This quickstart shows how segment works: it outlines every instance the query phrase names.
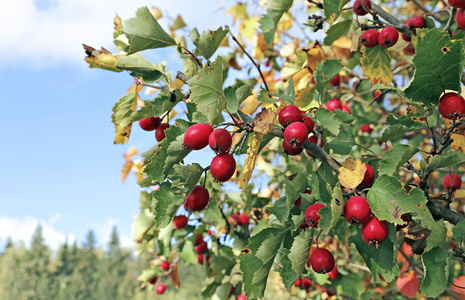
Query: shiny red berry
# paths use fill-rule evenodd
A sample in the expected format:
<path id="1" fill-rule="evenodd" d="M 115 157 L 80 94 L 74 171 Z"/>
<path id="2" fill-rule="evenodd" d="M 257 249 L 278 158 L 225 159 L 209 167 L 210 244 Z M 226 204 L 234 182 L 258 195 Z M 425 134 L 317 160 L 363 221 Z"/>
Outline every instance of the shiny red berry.
<path id="1" fill-rule="evenodd" d="M 378 42 L 382 47 L 387 48 L 394 46 L 397 42 L 399 37 L 399 32 L 393 27 L 388 26 L 383 28 L 379 34 L 378 38 Z"/>
<path id="2" fill-rule="evenodd" d="M 360 126 L 360 131 L 366 133 L 371 133 L 372 131 L 372 127 L 371 129 L 370 125 L 366 124 L 364 124 Z"/>
<path id="3" fill-rule="evenodd" d="M 377 30 L 373 29 L 370 29 L 366 31 L 361 35 L 360 41 L 362 45 L 368 48 L 370 48 L 374 47 L 378 45 L 378 39 L 379 33 Z"/>
<path id="4" fill-rule="evenodd" d="M 216 153 L 223 153 L 228 151 L 232 144 L 232 138 L 230 132 L 224 129 L 220 128 L 215 130 L 209 135 L 208 141 L 210 148 Z"/>
<path id="5" fill-rule="evenodd" d="M 303 147 L 298 147 L 294 148 L 289 145 L 284 139 L 282 142 L 282 146 L 284 153 L 288 155 L 293 156 L 300 154 L 303 150 Z"/>
<path id="6" fill-rule="evenodd" d="M 303 146 L 307 140 L 308 136 L 308 131 L 306 126 L 301 122 L 294 122 L 287 126 L 285 130 L 284 131 L 284 139 L 290 146 L 294 148 Z"/>
<path id="7" fill-rule="evenodd" d="M 170 269 L 170 263 L 167 261 L 163 261 L 161 264 L 161 268 L 166 271 Z"/>
<path id="8" fill-rule="evenodd" d="M 161 122 L 161 119 L 158 117 L 151 117 L 149 118 L 142 119 L 139 121 L 139 125 L 141 128 L 142 129 L 146 131 L 151 131 L 156 130 L 156 129 Z"/>
<path id="9" fill-rule="evenodd" d="M 314 129 L 315 125 L 314 121 L 312 120 L 307 116 L 306 116 L 304 111 L 302 111 L 302 123 L 306 126 L 309 133 Z"/>
<path id="10" fill-rule="evenodd" d="M 354 225 L 359 225 L 363 224 L 370 218 L 371 214 L 371 210 L 369 205 L 366 199 L 360 196 L 354 196 L 347 200 L 347 201 L 344 205 L 344 216 L 347 221 L 348 222 Z"/>
<path id="11" fill-rule="evenodd" d="M 339 99 L 333 98 L 327 103 L 326 108 L 329 110 L 334 112 L 334 110 L 342 108 L 341 107 L 341 103 Z"/>
<path id="12" fill-rule="evenodd" d="M 155 276 L 151 278 L 148 282 L 148 283 L 153 284 L 155 284 L 157 282 L 158 278 L 159 277 Z"/>
<path id="13" fill-rule="evenodd" d="M 341 108 L 341 110 L 348 113 L 349 114 L 351 114 L 351 112 L 348 106 L 344 105 L 342 105 Z"/>
<path id="14" fill-rule="evenodd" d="M 208 247 L 206 242 L 202 240 L 202 241 L 199 245 L 195 246 L 195 253 L 199 254 L 203 254 L 207 251 Z"/>
<path id="15" fill-rule="evenodd" d="M 200 185 L 196 185 L 193 189 L 188 195 L 185 199 L 184 206 L 187 210 L 192 211 L 199 211 L 205 208 L 208 204 L 209 198 L 209 194 L 208 190 L 204 187 Z"/>
<path id="16" fill-rule="evenodd" d="M 188 218 L 184 215 L 180 215 L 176 217 L 175 216 L 173 223 L 174 221 L 174 225 L 175 229 L 181 229 L 186 227 L 188 222 Z"/>
<path id="17" fill-rule="evenodd" d="M 190 126 L 184 134 L 183 143 L 184 148 L 195 150 L 199 150 L 205 148 L 209 143 L 209 137 L 213 130 L 210 124 L 197 123 Z"/>
<path id="18" fill-rule="evenodd" d="M 302 283 L 300 278 L 296 280 L 294 284 L 296 286 L 300 286 L 301 284 Z"/>
<path id="19" fill-rule="evenodd" d="M 443 186 L 445 191 L 449 191 L 450 190 L 452 186 L 452 182 L 454 182 L 453 186 L 453 190 L 459 189 L 461 186 L 462 182 L 461 177 L 453 173 L 449 174 L 447 174 L 443 179 Z"/>
<path id="20" fill-rule="evenodd" d="M 239 214 L 241 215 L 237 216 L 237 224 L 242 226 L 247 225 L 248 225 L 249 221 L 249 217 L 248 216 L 244 214 Z"/>
<path id="21" fill-rule="evenodd" d="M 330 280 L 334 280 L 337 279 L 339 273 L 338 272 L 337 266 L 334 266 L 333 270 L 328 273 L 328 275 Z"/>
<path id="22" fill-rule="evenodd" d="M 237 300 L 247 300 L 247 297 L 243 294 L 241 294 L 237 296 Z"/>
<path id="23" fill-rule="evenodd" d="M 203 235 L 200 233 L 197 233 L 193 234 L 197 236 L 196 237 L 195 246 L 201 245 L 200 244 L 203 240 Z"/>
<path id="24" fill-rule="evenodd" d="M 457 8 L 465 8 L 465 0 L 448 0 L 450 6 Z"/>
<path id="25" fill-rule="evenodd" d="M 155 137 L 158 142 L 160 142 L 166 137 L 165 130 L 169 128 L 171 126 L 167 123 L 161 123 L 156 129 L 155 133 Z"/>
<path id="26" fill-rule="evenodd" d="M 166 285 L 163 283 L 161 283 L 157 286 L 156 291 L 158 294 L 162 294 L 164 293 L 166 289 Z"/>
<path id="27" fill-rule="evenodd" d="M 293 105 L 288 105 L 281 109 L 279 113 L 278 118 L 279 122 L 283 127 L 287 127 L 290 124 L 294 122 L 301 121 L 302 119 L 302 115 L 300 110 L 297 106 Z"/>
<path id="28" fill-rule="evenodd" d="M 363 240 L 368 244 L 377 246 L 384 241 L 388 237 L 389 231 L 388 225 L 386 221 L 382 220 L 382 221 L 378 220 L 375 216 L 373 216 L 362 225 L 361 232 Z"/>
<path id="29" fill-rule="evenodd" d="M 312 281 L 307 278 L 304 278 L 302 281 L 301 285 L 303 289 L 305 289 L 307 291 L 311 288 L 312 284 Z"/>
<path id="30" fill-rule="evenodd" d="M 313 270 L 318 273 L 323 274 L 328 273 L 334 269 L 335 263 L 334 257 L 330 251 L 324 248 L 318 248 L 311 254 L 310 259 L 310 264 Z"/>
<path id="31" fill-rule="evenodd" d="M 215 156 L 212 161 L 210 166 L 210 170 L 211 174 L 216 180 L 220 182 L 224 182 L 230 179 L 233 175 L 236 169 L 236 162 L 233 156 L 228 153 L 222 153 Z"/>
<path id="32" fill-rule="evenodd" d="M 360 16 L 363 16 L 367 14 L 369 12 L 366 10 L 366 6 L 369 9 L 371 9 L 371 1 L 369 0 L 355 0 L 352 8 L 354 13 Z"/>
<path id="33" fill-rule="evenodd" d="M 369 188 L 373 185 L 375 175 L 374 172 L 373 168 L 368 164 L 364 164 L 366 165 L 366 172 L 365 172 L 363 181 L 358 185 L 358 188 L 362 189 Z"/>
<path id="34" fill-rule="evenodd" d="M 440 99 L 438 105 L 438 109 L 440 113 L 444 118 L 451 119 L 457 119 L 462 118 L 465 114 L 465 99 L 461 96 L 454 92 L 450 92 L 443 95 Z"/>
<path id="35" fill-rule="evenodd" d="M 204 262 L 205 254 L 199 254 L 198 253 L 197 258 L 199 264 L 203 264 Z"/>
<path id="36" fill-rule="evenodd" d="M 311 205 L 306 209 L 305 214 L 305 219 L 308 224 L 313 228 L 317 228 L 318 226 L 318 221 L 320 220 L 321 216 L 318 215 L 318 212 L 326 205 L 324 205 L 320 203 L 316 203 Z"/>
<path id="37" fill-rule="evenodd" d="M 330 85 L 335 86 L 337 86 L 340 82 L 340 75 L 338 74 L 330 81 Z"/>

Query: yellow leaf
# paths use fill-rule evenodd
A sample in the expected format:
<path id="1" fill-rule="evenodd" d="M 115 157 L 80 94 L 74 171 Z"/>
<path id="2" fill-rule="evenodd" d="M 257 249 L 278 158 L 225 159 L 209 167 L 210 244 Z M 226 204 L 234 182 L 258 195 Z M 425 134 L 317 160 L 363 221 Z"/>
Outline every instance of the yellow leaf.
<path id="1" fill-rule="evenodd" d="M 334 53 L 334 57 L 337 58 L 343 59 L 344 58 L 349 59 L 352 55 L 350 50 L 351 46 L 351 40 L 346 36 L 342 36 L 342 37 L 335 41 L 332 46 L 331 49 Z"/>
<path id="2" fill-rule="evenodd" d="M 237 4 L 226 11 L 226 14 L 228 14 L 232 15 L 234 19 L 233 24 L 234 25 L 237 21 L 239 19 L 247 19 L 248 17 L 247 12 L 247 8 L 246 4 L 242 3 L 239 3 Z"/>
<path id="3" fill-rule="evenodd" d="M 126 179 L 133 165 L 134 164 L 132 160 L 126 160 L 125 164 L 123 166 L 121 173 L 121 179 L 123 183 Z"/>
<path id="4" fill-rule="evenodd" d="M 465 153 L 465 137 L 462 133 L 462 135 L 456 134 L 451 134 L 451 139 L 453 139 L 451 146 L 452 149 Z"/>
<path id="5" fill-rule="evenodd" d="M 307 107 L 311 102 L 313 99 L 313 93 L 314 87 L 312 86 L 310 87 L 305 88 L 307 89 L 299 90 L 296 94 L 296 99 L 294 103 L 294 104 L 300 108 L 307 108 Z"/>
<path id="6" fill-rule="evenodd" d="M 310 86 L 311 80 L 313 76 L 307 68 L 305 68 L 293 75 L 293 79 L 296 93 L 301 90 L 308 88 Z"/>
<path id="7" fill-rule="evenodd" d="M 318 63 L 327 59 L 325 55 L 323 50 L 318 41 L 314 41 L 309 45 L 303 48 L 307 55 L 307 59 L 306 66 L 310 68 L 313 72 L 315 70 Z"/>
<path id="8" fill-rule="evenodd" d="M 178 16 L 173 22 L 173 24 L 170 29 L 173 31 L 186 27 L 186 25 L 181 16 L 179 14 Z"/>
<path id="9" fill-rule="evenodd" d="M 138 160 L 135 160 L 133 166 L 132 165 L 132 170 L 134 171 L 136 175 L 137 181 L 140 181 L 146 177 L 143 176 L 143 172 L 145 168 L 145 167 L 140 159 L 136 159 Z"/>
<path id="10" fill-rule="evenodd" d="M 282 100 L 280 106 L 275 112 L 271 109 L 264 109 L 256 115 L 254 123 L 254 131 L 253 136 L 249 139 L 248 144 L 247 157 L 245 161 L 243 170 L 238 179 L 237 182 L 238 187 L 242 189 L 245 192 L 255 166 L 255 161 L 256 161 L 261 141 L 264 135 L 271 131 L 273 127 L 274 122 L 281 108 L 283 107 L 284 103 Z"/>
<path id="11" fill-rule="evenodd" d="M 361 28 L 358 28 L 357 30 L 353 32 L 351 40 L 351 44 L 350 51 L 353 52 L 357 51 L 359 48 L 360 42 L 360 38 L 362 34 L 362 32 Z"/>
<path id="12" fill-rule="evenodd" d="M 259 106 L 259 102 L 256 96 L 258 93 L 257 91 L 253 91 L 251 96 L 247 97 L 242 103 L 240 107 L 240 110 L 245 114 L 249 115 L 253 113 L 258 107 Z"/>
<path id="13" fill-rule="evenodd" d="M 461 189 L 460 190 L 456 190 L 454 196 L 455 199 L 465 199 L 465 190 Z"/>
<path id="14" fill-rule="evenodd" d="M 125 160 L 129 160 L 132 156 L 137 155 L 138 151 L 136 147 L 132 146 L 130 146 L 129 150 L 128 148 L 128 153 L 124 153 L 123 155 L 125 159 Z"/>
<path id="15" fill-rule="evenodd" d="M 114 37 L 116 38 L 120 33 L 120 31 L 123 27 L 121 18 L 117 15 L 116 15 L 114 19 Z"/>
<path id="16" fill-rule="evenodd" d="M 390 85 L 391 81 L 392 83 L 393 74 L 391 70 L 391 58 L 389 54 L 388 50 L 380 45 L 375 46 L 377 47 L 370 48 L 362 47 L 360 52 L 361 56 L 360 62 L 362 66 L 364 74 L 368 77 L 369 81 L 374 85 L 379 84 Z"/>
<path id="17" fill-rule="evenodd" d="M 173 108 L 169 113 L 170 114 L 161 121 L 164 122 L 168 123 L 170 119 L 171 121 L 177 114 L 177 110 L 176 112 Z"/>
<path id="18" fill-rule="evenodd" d="M 258 25 L 259 17 L 253 17 L 243 20 L 239 25 L 239 29 L 240 33 L 244 36 L 244 38 L 250 41 L 254 39 L 255 34 L 257 30 Z"/>
<path id="19" fill-rule="evenodd" d="M 283 14 L 278 24 L 277 29 L 278 32 L 285 31 L 289 30 L 292 26 L 294 22 L 294 18 L 292 17 L 291 13 L 288 12 Z"/>
<path id="20" fill-rule="evenodd" d="M 129 124 L 123 131 L 119 131 L 119 126 L 118 123 L 115 127 L 116 135 L 115 134 L 114 144 L 126 144 L 129 138 L 131 132 L 132 124 Z"/>
<path id="21" fill-rule="evenodd" d="M 103 47 L 102 46 L 101 50 L 97 50 L 94 48 L 84 44 L 83 45 L 86 55 L 85 60 L 89 65 L 90 68 L 98 68 L 107 70 L 115 72 L 119 72 L 123 71 L 119 68 L 115 66 L 119 55 L 114 55 Z"/>
<path id="22" fill-rule="evenodd" d="M 265 41 L 262 34 L 260 33 L 254 37 L 254 44 L 253 49 L 252 56 L 259 60 L 262 60 L 273 52 L 273 47 L 268 46 Z"/>
<path id="23" fill-rule="evenodd" d="M 358 160 L 348 157 L 342 164 L 341 169 L 340 167 L 339 172 L 338 178 L 341 185 L 347 188 L 351 188 L 353 189 L 359 185 L 363 181 L 364 175 L 367 169 L 365 164 Z"/>
<path id="24" fill-rule="evenodd" d="M 152 7 L 150 11 L 153 16 L 156 20 L 160 19 L 163 15 L 162 11 L 158 8 L 156 7 Z"/>

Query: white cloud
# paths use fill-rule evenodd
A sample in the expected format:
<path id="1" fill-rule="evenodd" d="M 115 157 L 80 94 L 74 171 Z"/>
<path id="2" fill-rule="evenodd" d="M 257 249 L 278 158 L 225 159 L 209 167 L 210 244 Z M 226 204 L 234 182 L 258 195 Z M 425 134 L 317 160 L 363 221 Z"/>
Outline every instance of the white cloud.
<path id="1" fill-rule="evenodd" d="M 97 239 L 98 244 L 106 248 L 110 239 L 111 233 L 113 226 L 116 226 L 120 241 L 121 247 L 133 247 L 134 244 L 130 236 L 123 234 L 119 231 L 118 220 L 109 218 L 103 223 L 94 223 L 89 226 L 93 229 Z"/>
<path id="2" fill-rule="evenodd" d="M 0 56 L 0 66 L 23 65 L 35 68 L 40 68 L 63 63 L 78 63 L 84 66 L 83 62 L 84 54 L 81 43 L 85 43 L 96 48 L 102 46 L 112 49 L 113 19 L 116 13 L 124 20 L 134 16 L 138 7 L 145 6 L 158 6 L 173 19 L 180 13 L 193 27 L 208 23 L 208 27 L 215 28 L 216 24 L 224 25 L 224 15 L 214 13 L 218 7 L 214 0 L 201 0 L 193 2 L 189 0 L 164 1 L 122 0 L 12 0 L 2 2 L 0 13 L 0 52 L 4 55 Z"/>
<path id="3" fill-rule="evenodd" d="M 32 235 L 39 223 L 42 225 L 43 233 L 46 243 L 54 249 L 56 249 L 68 239 L 68 243 L 73 243 L 75 239 L 75 235 L 71 234 L 68 235 L 57 230 L 53 225 L 62 217 L 58 214 L 53 216 L 50 220 L 39 220 L 33 217 L 17 218 L 12 218 L 4 216 L 0 216 L 0 238 L 3 245 L 9 236 L 15 241 L 19 241 L 21 240 L 25 242 L 29 245 Z"/>

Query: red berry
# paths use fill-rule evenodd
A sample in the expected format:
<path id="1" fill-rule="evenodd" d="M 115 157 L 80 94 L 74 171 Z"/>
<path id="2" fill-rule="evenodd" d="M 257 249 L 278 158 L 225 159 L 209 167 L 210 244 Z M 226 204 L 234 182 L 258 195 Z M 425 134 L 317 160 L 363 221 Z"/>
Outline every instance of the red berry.
<path id="1" fill-rule="evenodd" d="M 224 182 L 230 179 L 233 175 L 235 171 L 236 167 L 236 162 L 232 155 L 228 153 L 222 153 L 215 156 L 212 161 L 210 166 L 210 170 L 211 174 L 216 180 L 220 182 Z"/>
<path id="2" fill-rule="evenodd" d="M 303 148 L 301 147 L 296 147 L 294 148 L 289 145 L 284 139 L 282 142 L 282 146 L 284 153 L 288 155 L 293 156 L 300 154 L 303 150 Z"/>
<path id="3" fill-rule="evenodd" d="M 360 40 L 362 45 L 368 48 L 370 48 L 374 47 L 378 45 L 378 39 L 379 33 L 377 30 L 373 29 L 369 29 L 362 34 Z"/>
<path id="4" fill-rule="evenodd" d="M 377 246 L 381 243 L 388 237 L 389 231 L 388 224 L 385 220 L 379 221 L 375 216 L 371 216 L 369 220 L 362 225 L 361 232 L 363 240 L 368 244 Z"/>
<path id="5" fill-rule="evenodd" d="M 397 42 L 399 37 L 399 32 L 393 27 L 388 26 L 383 28 L 379 34 L 378 38 L 378 42 L 382 47 L 387 48 L 394 46 Z"/>
<path id="6" fill-rule="evenodd" d="M 334 266 L 333 270 L 328 273 L 329 277 L 330 280 L 334 280 L 337 279 L 339 273 L 338 272 L 337 266 Z"/>
<path id="7" fill-rule="evenodd" d="M 187 130 L 184 135 L 183 144 L 184 148 L 195 150 L 199 150 L 205 148 L 209 143 L 209 137 L 213 130 L 210 124 L 206 124 L 198 123 L 199 124 L 194 124 L 190 126 Z"/>
<path id="8" fill-rule="evenodd" d="M 407 22 L 407 26 L 412 30 L 414 30 L 418 28 L 424 28 L 425 26 L 425 22 L 423 18 L 424 17 L 418 16 L 414 16 Z M 465 4 L 465 1 L 464 2 Z"/>
<path id="9" fill-rule="evenodd" d="M 294 206 L 300 206 L 302 202 L 302 200 L 300 196 L 296 201 L 295 200 Z M 311 190 L 305 190 L 304 193 L 307 194 L 311 194 Z"/>
<path id="10" fill-rule="evenodd" d="M 296 286 L 300 286 L 302 282 L 300 278 L 296 280 L 294 284 Z"/>
<path id="11" fill-rule="evenodd" d="M 344 105 L 342 105 L 341 108 L 342 111 L 347 112 L 349 113 L 347 114 L 351 114 L 351 112 L 348 106 Z"/>
<path id="12" fill-rule="evenodd" d="M 207 246 L 207 242 L 206 242 L 202 240 L 202 241 L 199 245 L 195 246 L 195 253 L 199 254 L 203 254 L 207 251 L 208 247 Z"/>
<path id="13" fill-rule="evenodd" d="M 364 5 L 365 6 L 369 9 L 371 9 L 371 4 L 370 0 L 355 0 L 353 6 L 353 12 L 358 15 L 361 16 L 363 16 L 367 14 L 369 12 L 365 9 Z"/>
<path id="14" fill-rule="evenodd" d="M 249 222 L 249 218 L 248 216 L 244 214 L 240 214 L 237 218 L 237 223 L 238 225 L 242 225 L 243 226 L 248 224 Z"/>
<path id="15" fill-rule="evenodd" d="M 354 225 L 360 225 L 365 223 L 369 219 L 371 214 L 371 210 L 369 205 L 366 199 L 360 196 L 354 196 L 347 200 L 344 206 L 344 216 L 347 221 L 348 222 Z"/>
<path id="16" fill-rule="evenodd" d="M 358 185 L 358 188 L 362 189 L 369 188 L 373 185 L 374 180 L 374 176 L 375 176 L 373 168 L 368 164 L 364 164 L 366 165 L 366 172 L 365 172 L 363 181 Z"/>
<path id="17" fill-rule="evenodd" d="M 146 131 L 152 131 L 156 129 L 161 122 L 161 119 L 158 117 L 149 117 L 151 118 L 146 118 L 139 121 L 139 125 L 141 128 L 142 129 Z"/>
<path id="18" fill-rule="evenodd" d="M 465 0 L 448 0 L 450 6 L 457 8 L 465 8 Z"/>
<path id="19" fill-rule="evenodd" d="M 204 187 L 199 185 L 196 185 L 193 189 L 188 195 L 185 199 L 184 206 L 187 210 L 192 211 L 199 211 L 205 208 L 208 204 L 209 198 L 209 194 L 208 190 Z"/>
<path id="20" fill-rule="evenodd" d="M 339 99 L 333 98 L 327 104 L 326 108 L 329 110 L 334 112 L 334 110 L 342 108 L 341 107 L 341 103 Z"/>
<path id="21" fill-rule="evenodd" d="M 461 177 L 453 173 L 449 174 L 447 174 L 443 179 L 443 186 L 446 191 L 450 191 L 450 190 L 452 186 L 452 181 L 454 181 L 453 190 L 458 189 L 461 187 L 462 182 Z"/>
<path id="22" fill-rule="evenodd" d="M 160 142 L 166 137 L 165 130 L 171 126 L 167 123 L 161 123 L 156 129 L 155 133 L 155 137 L 158 142 Z"/>
<path id="23" fill-rule="evenodd" d="M 335 86 L 337 86 L 340 82 L 340 75 L 338 74 L 330 81 L 330 85 Z"/>
<path id="24" fill-rule="evenodd" d="M 232 142 L 232 138 L 230 133 L 226 130 L 221 128 L 215 130 L 210 134 L 208 139 L 208 143 L 211 149 L 216 153 L 223 153 L 228 151 L 231 146 Z"/>
<path id="25" fill-rule="evenodd" d="M 318 138 L 319 139 L 317 135 L 311 135 L 308 139 L 308 141 L 312 143 L 321 147 L 322 148 L 325 144 L 324 140 L 322 138 L 319 144 L 318 142 Z M 311 156 L 309 157 L 315 157 L 310 152 L 306 150 L 307 155 Z"/>
<path id="26" fill-rule="evenodd" d="M 243 294 L 241 294 L 237 296 L 237 300 L 247 300 L 247 297 Z"/>
<path id="27" fill-rule="evenodd" d="M 157 281 L 158 277 L 156 276 L 155 276 L 151 278 L 148 282 L 151 284 L 155 284 Z"/>
<path id="28" fill-rule="evenodd" d="M 234 212 L 230 217 L 231 223 L 235 225 L 237 224 L 237 217 L 238 217 L 240 213 L 238 212 Z"/>
<path id="29" fill-rule="evenodd" d="M 302 280 L 302 284 L 301 284 L 303 289 L 308 290 L 311 288 L 312 282 L 312 281 L 307 278 L 305 278 Z"/>
<path id="30" fill-rule="evenodd" d="M 462 118 L 465 114 L 465 99 L 459 95 L 453 92 L 450 92 L 443 95 L 440 99 L 438 105 L 438 109 L 440 113 L 444 118 L 451 119 L 457 119 Z"/>
<path id="31" fill-rule="evenodd" d="M 319 227 L 318 226 L 318 222 L 321 217 L 321 216 L 318 215 L 318 213 L 325 205 L 318 203 L 316 203 L 311 205 L 306 209 L 305 214 L 305 219 L 310 226 L 310 227 L 315 228 Z"/>
<path id="32" fill-rule="evenodd" d="M 297 106 L 293 105 L 288 105 L 281 109 L 279 113 L 278 118 L 279 122 L 283 127 L 287 127 L 290 124 L 294 122 L 301 121 L 302 119 L 302 115 L 300 110 Z"/>
<path id="33" fill-rule="evenodd" d="M 157 287 L 156 290 L 158 294 L 162 294 L 164 293 L 166 289 L 166 285 L 164 283 L 160 283 Z"/>
<path id="34" fill-rule="evenodd" d="M 335 265 L 335 262 L 334 257 L 330 251 L 324 248 L 318 248 L 311 254 L 310 259 L 310 264 L 313 270 L 318 273 L 323 274 L 327 273 L 333 270 Z"/>
<path id="35" fill-rule="evenodd" d="M 294 122 L 287 126 L 285 130 L 284 131 L 284 139 L 290 146 L 294 148 L 303 146 L 307 140 L 308 136 L 308 132 L 307 128 L 303 123 L 299 122 Z"/>
<path id="36" fill-rule="evenodd" d="M 167 261 L 163 261 L 161 264 L 161 268 L 166 271 L 170 269 L 170 263 Z"/>
<path id="37" fill-rule="evenodd" d="M 195 242 L 195 246 L 201 245 L 199 244 L 202 243 L 203 239 L 203 235 L 200 233 L 195 233 L 195 234 L 197 237 Z"/>
<path id="38" fill-rule="evenodd" d="M 198 263 L 201 264 L 205 263 L 204 262 L 204 260 L 205 254 L 198 254 L 197 259 L 198 259 Z"/>
<path id="39" fill-rule="evenodd" d="M 364 124 L 360 126 L 360 131 L 366 133 L 371 133 L 372 131 L 371 127 L 369 126 L 371 125 L 365 124 Z"/>
<path id="40" fill-rule="evenodd" d="M 187 217 L 183 215 L 180 215 L 174 218 L 174 225 L 175 229 L 181 229 L 186 227 L 188 222 L 188 218 Z"/>
<path id="41" fill-rule="evenodd" d="M 231 285 L 229 293 L 227 298 L 229 298 L 234 292 L 235 291 L 234 286 Z"/>
<path id="42" fill-rule="evenodd" d="M 309 117 L 304 114 L 306 113 L 302 111 L 302 123 L 306 126 L 309 133 L 314 129 L 315 125 L 314 121 L 309 118 Z"/>

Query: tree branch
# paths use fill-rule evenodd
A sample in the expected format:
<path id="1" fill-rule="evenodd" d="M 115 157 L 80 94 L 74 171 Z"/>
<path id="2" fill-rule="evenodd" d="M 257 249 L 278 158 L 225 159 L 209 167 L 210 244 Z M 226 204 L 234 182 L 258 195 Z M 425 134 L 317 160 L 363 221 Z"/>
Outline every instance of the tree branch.
<path id="1" fill-rule="evenodd" d="M 406 25 L 395 17 L 383 9 L 379 6 L 372 2 L 372 10 L 388 22 L 393 25 L 394 29 L 395 28 L 402 33 L 406 34 L 407 36 L 411 37 L 412 33 Z"/>

